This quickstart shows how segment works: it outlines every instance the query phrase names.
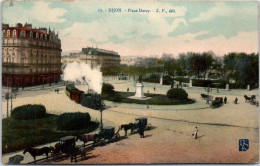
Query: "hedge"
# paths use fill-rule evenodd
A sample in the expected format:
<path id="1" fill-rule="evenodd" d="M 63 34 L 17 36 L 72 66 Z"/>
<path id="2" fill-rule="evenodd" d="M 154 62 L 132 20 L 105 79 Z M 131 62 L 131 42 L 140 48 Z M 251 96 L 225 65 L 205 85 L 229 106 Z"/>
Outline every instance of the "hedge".
<path id="1" fill-rule="evenodd" d="M 59 116 L 56 121 L 56 123 L 57 129 L 62 130 L 68 131 L 69 130 L 80 130 L 86 128 L 87 128 L 90 123 L 91 118 L 89 114 L 90 113 L 84 113 L 78 112 L 76 113 L 64 113 Z"/>
<path id="2" fill-rule="evenodd" d="M 41 105 L 35 105 L 27 104 L 29 105 L 25 105 L 14 108 L 12 112 L 11 111 L 11 116 L 13 119 L 24 120 L 35 119 L 44 118 L 46 115 L 46 110 L 45 106 Z"/>
<path id="3" fill-rule="evenodd" d="M 173 88 L 167 91 L 167 97 L 172 100 L 187 100 L 188 98 L 188 94 L 184 89 L 180 88 Z"/>
<path id="4" fill-rule="evenodd" d="M 104 83 L 102 87 L 102 94 L 101 96 L 103 100 L 111 99 L 112 100 L 116 102 L 120 102 L 122 99 L 119 93 L 118 93 L 114 90 L 114 86 L 108 83 Z"/>
<path id="5" fill-rule="evenodd" d="M 115 92 L 114 87 L 114 86 L 108 83 L 104 83 L 102 87 L 102 94 L 107 94 L 114 93 Z"/>

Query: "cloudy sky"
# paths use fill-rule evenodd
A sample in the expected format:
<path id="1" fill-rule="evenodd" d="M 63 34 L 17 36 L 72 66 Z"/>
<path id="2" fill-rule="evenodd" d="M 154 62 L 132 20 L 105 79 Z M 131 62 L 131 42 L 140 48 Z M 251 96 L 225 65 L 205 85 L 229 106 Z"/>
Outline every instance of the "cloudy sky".
<path id="1" fill-rule="evenodd" d="M 63 52 L 79 50 L 83 47 L 91 46 L 116 51 L 122 56 L 129 55 L 138 55 L 142 56 L 157 55 L 162 55 L 162 53 L 172 53 L 176 56 L 180 53 L 189 51 L 200 52 L 211 50 L 218 55 L 222 55 L 229 52 L 258 52 L 258 6 L 257 2 L 244 2 L 240 1 L 219 2 L 211 1 L 199 2 L 191 1 L 187 2 L 169 1 L 144 1 L 140 2 L 128 1 L 111 1 L 107 2 L 103 1 L 96 2 L 92 1 L 67 0 L 61 1 L 56 0 L 48 1 L 13 1 L 11 6 L 9 1 L 3 3 L 2 22 L 14 25 L 18 22 L 23 23 L 32 23 L 34 27 L 49 27 L 58 31 L 62 44 Z M 107 11 L 111 8 L 120 8 L 121 12 L 112 13 Z M 150 10 L 150 13 L 140 12 L 130 12 L 130 10 Z M 174 12 L 168 12 L 173 8 Z M 98 12 L 101 8 L 103 12 Z"/>

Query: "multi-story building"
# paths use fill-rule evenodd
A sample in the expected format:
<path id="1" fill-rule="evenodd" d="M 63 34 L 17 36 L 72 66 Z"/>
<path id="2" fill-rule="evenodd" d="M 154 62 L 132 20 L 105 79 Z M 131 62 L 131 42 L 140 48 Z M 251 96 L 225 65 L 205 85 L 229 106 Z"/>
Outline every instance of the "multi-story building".
<path id="1" fill-rule="evenodd" d="M 98 66 L 100 66 L 101 69 L 109 67 L 118 66 L 120 65 L 120 55 L 116 52 L 102 49 L 90 47 L 86 47 L 88 48 L 82 48 L 82 52 L 80 54 L 80 60 L 85 63 L 88 64 L 92 67 L 90 68 L 95 68 Z"/>
<path id="2" fill-rule="evenodd" d="M 57 82 L 60 78 L 61 72 L 61 42 L 58 37 L 58 33 L 55 33 L 55 31 L 48 30 L 48 32 L 46 28 L 40 28 L 38 29 L 32 28 L 32 25 L 26 23 L 23 27 L 23 25 L 19 23 L 14 27 L 9 27 L 9 24 L 2 24 L 2 85 L 12 87 L 23 87 Z"/>

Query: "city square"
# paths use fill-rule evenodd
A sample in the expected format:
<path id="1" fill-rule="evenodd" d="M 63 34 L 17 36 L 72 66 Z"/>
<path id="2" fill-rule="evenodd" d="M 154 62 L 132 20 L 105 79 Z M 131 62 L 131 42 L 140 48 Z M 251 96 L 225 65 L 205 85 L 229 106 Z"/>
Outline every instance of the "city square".
<path id="1" fill-rule="evenodd" d="M 54 165 L 75 164 L 222 164 L 254 164 L 259 162 L 259 27 L 259 4 L 255 1 L 146 1 L 142 2 L 126 1 L 64 1 L 60 0 L 50 1 L 10 1 L 2 2 L 2 104 L 1 108 L 2 124 L 2 164 L 50 164 Z"/>

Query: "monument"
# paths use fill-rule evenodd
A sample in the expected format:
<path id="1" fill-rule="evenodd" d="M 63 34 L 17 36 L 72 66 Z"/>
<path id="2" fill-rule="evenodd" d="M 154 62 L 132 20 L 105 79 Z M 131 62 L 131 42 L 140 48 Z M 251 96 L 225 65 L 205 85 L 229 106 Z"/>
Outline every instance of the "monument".
<path id="1" fill-rule="evenodd" d="M 229 84 L 226 84 L 226 90 L 229 90 Z"/>
<path id="2" fill-rule="evenodd" d="M 136 92 L 134 96 L 127 97 L 131 99 L 145 100 L 149 99 L 152 97 L 148 97 L 144 96 L 143 87 L 144 89 L 144 84 L 142 82 L 142 76 L 139 76 L 138 82 L 136 84 Z"/>
<path id="3" fill-rule="evenodd" d="M 192 87 L 192 79 L 190 79 L 189 86 L 190 87 Z"/>
<path id="4" fill-rule="evenodd" d="M 144 98 L 145 97 L 143 93 L 143 88 L 144 86 L 142 82 L 141 83 L 137 83 L 136 86 L 136 92 L 135 97 L 138 98 Z"/>

